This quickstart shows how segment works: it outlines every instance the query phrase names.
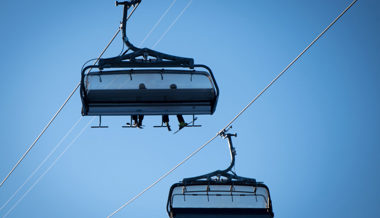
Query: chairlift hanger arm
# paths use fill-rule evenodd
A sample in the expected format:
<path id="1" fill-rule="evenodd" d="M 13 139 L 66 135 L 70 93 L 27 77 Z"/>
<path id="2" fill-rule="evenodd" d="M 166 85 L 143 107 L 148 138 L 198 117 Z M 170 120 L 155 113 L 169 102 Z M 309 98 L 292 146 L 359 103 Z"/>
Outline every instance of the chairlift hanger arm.
<path id="1" fill-rule="evenodd" d="M 119 67 L 188 67 L 192 69 L 195 61 L 191 58 L 187 58 L 170 55 L 162 53 L 146 48 L 141 49 L 134 46 L 128 39 L 126 32 L 126 28 L 128 17 L 128 9 L 132 6 L 136 8 L 141 2 L 141 0 L 133 0 L 129 1 L 120 2 L 116 1 L 116 6 L 120 5 L 124 5 L 123 12 L 123 16 L 121 28 L 123 41 L 129 50 L 133 51 L 131 53 L 111 58 L 103 59 L 99 59 L 99 66 L 106 68 Z M 137 59 L 138 57 L 142 57 L 141 59 Z"/>
<path id="2" fill-rule="evenodd" d="M 126 35 L 126 27 L 128 15 L 128 10 L 131 6 L 136 7 L 141 3 L 141 0 L 130 0 L 132 1 L 128 1 L 120 2 L 116 1 L 116 6 L 122 5 L 124 6 L 123 10 L 122 29 L 122 38 L 127 47 L 133 51 L 136 51 L 140 49 L 136 47 L 131 43 L 130 43 Z"/>
<path id="3" fill-rule="evenodd" d="M 183 184 L 187 184 L 195 182 L 202 180 L 211 181 L 213 176 L 214 177 L 218 177 L 219 180 L 221 178 L 219 177 L 224 177 L 229 181 L 240 181 L 245 182 L 256 183 L 255 179 L 238 176 L 237 176 L 235 172 L 232 171 L 233 165 L 234 167 L 235 161 L 236 151 L 232 143 L 232 139 L 231 138 L 232 136 L 236 137 L 238 135 L 236 134 L 232 134 L 223 132 L 221 135 L 222 137 L 227 138 L 230 152 L 231 156 L 231 162 L 229 166 L 229 167 L 224 170 L 218 170 L 210 173 L 195 177 L 187 178 L 183 179 Z"/>
<path id="4" fill-rule="evenodd" d="M 227 172 L 231 171 L 232 173 L 232 168 L 234 167 L 235 163 L 236 151 L 234 147 L 233 146 L 231 138 L 232 136 L 237 137 L 237 133 L 233 134 L 227 133 L 229 134 L 225 134 L 224 137 L 228 139 L 228 143 L 231 157 L 231 163 L 229 167 L 222 171 Z"/>

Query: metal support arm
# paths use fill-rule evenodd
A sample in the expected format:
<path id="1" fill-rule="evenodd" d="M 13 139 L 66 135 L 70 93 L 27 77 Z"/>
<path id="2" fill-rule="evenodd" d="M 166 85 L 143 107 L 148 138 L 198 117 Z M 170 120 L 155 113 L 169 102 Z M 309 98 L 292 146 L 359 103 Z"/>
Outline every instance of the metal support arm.
<path id="1" fill-rule="evenodd" d="M 128 1 L 120 2 L 116 1 L 116 6 L 122 5 L 124 6 L 123 10 L 122 29 L 122 37 L 124 42 L 127 46 L 127 47 L 133 51 L 136 51 L 140 49 L 136 47 L 131 43 L 130 43 L 126 35 L 126 28 L 128 13 L 128 9 L 133 6 L 134 7 L 141 3 L 141 0 L 130 0 L 132 1 Z"/>
<path id="2" fill-rule="evenodd" d="M 126 51 L 123 55 L 111 58 L 104 59 L 100 59 L 99 62 L 100 69 L 105 68 L 115 68 L 119 67 L 123 68 L 128 67 L 186 67 L 192 69 L 194 68 L 194 60 L 191 58 L 187 58 L 175 56 L 159 52 L 146 48 L 139 48 L 133 45 L 129 40 L 126 33 L 126 29 L 128 18 L 128 10 L 130 7 L 134 7 L 134 10 L 141 2 L 141 0 L 132 0 L 120 2 L 116 1 L 116 6 L 123 5 L 123 18 L 121 24 L 122 35 L 123 41 L 129 50 L 133 52 L 126 54 Z"/>
<path id="3" fill-rule="evenodd" d="M 222 177 L 223 177 L 228 181 L 243 181 L 256 183 L 255 179 L 237 176 L 235 172 L 231 171 L 235 164 L 235 161 L 236 151 L 233 145 L 231 137 L 233 137 L 231 136 L 237 137 L 237 133 L 233 134 L 227 133 L 225 131 L 221 133 L 221 136 L 227 139 L 231 157 L 231 162 L 229 166 L 224 170 L 219 170 L 203 175 L 195 177 L 187 178 L 183 179 L 183 184 L 188 184 L 202 180 L 211 181 L 213 180 L 213 176 L 214 178 L 215 176 L 217 181 L 223 181 Z"/>

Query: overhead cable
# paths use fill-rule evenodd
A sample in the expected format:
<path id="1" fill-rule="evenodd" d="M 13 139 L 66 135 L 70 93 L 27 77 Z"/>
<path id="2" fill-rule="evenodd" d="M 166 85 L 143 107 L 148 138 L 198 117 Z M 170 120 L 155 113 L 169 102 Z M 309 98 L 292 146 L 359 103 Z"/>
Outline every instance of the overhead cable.
<path id="1" fill-rule="evenodd" d="M 78 84 L 70 94 L 69 96 L 64 102 L 61 106 L 41 132 L 30 146 L 28 149 L 18 161 L 11 170 L 1 183 L 0 186 L 1 187 L 21 162 L 34 146 L 45 132 L 58 115 L 67 103 L 71 98 L 75 92 L 78 88 L 80 84 Z"/>
<path id="2" fill-rule="evenodd" d="M 192 2 L 192 0 L 190 0 L 188 3 L 175 19 L 169 26 L 166 30 L 157 41 L 153 46 L 152 48 L 154 49 L 166 35 L 174 25 L 184 13 L 191 4 Z"/>
<path id="3" fill-rule="evenodd" d="M 108 218 L 116 214 L 122 209 L 134 201 L 147 191 L 153 187 L 180 166 L 201 150 L 210 143 L 216 138 L 230 127 L 232 123 L 252 105 L 263 93 L 283 75 L 301 56 L 329 29 L 333 25 L 338 21 L 340 17 L 344 15 L 358 0 L 354 0 L 346 9 L 327 26 L 309 45 L 288 65 L 259 93 L 248 105 L 244 107 L 242 111 L 241 111 L 223 128 L 214 136 L 188 156 L 182 161 L 174 167 L 160 177 L 154 182 L 138 194 L 132 198 L 115 211 L 106 217 Z"/>
<path id="4" fill-rule="evenodd" d="M 62 110 L 70 99 L 80 86 L 80 82 L 79 82 L 61 106 L 41 132 L 27 150 L 14 166 L 8 174 L 1 183 L 0 188 L 5 182 L 8 178 L 18 166 L 34 146 L 49 127 L 51 124 Z M 94 65 L 96 64 L 105 52 L 121 30 L 120 26 L 117 31 L 112 38 L 105 48 L 103 50 L 97 59 L 94 63 Z M 133 13 L 139 5 L 140 4 L 137 4 L 128 16 L 127 21 Z M 90 71 L 93 69 L 91 68 L 88 70 Z"/>
<path id="5" fill-rule="evenodd" d="M 89 120 L 89 121 L 81 130 L 75 137 L 65 148 L 50 165 L 37 179 L 29 188 L 15 203 L 7 212 L 4 216 L 3 218 L 7 217 L 18 205 L 27 195 L 41 180 L 55 165 L 58 161 L 67 151 L 77 140 L 84 132 L 95 118 L 94 116 L 93 118 Z"/>
<path id="6" fill-rule="evenodd" d="M 163 179 L 181 165 L 194 155 L 200 151 L 203 147 L 201 147 L 195 151 L 184 160 L 175 167 L 166 173 L 162 176 L 154 183 L 149 186 L 137 195 L 131 199 L 111 214 L 106 217 L 110 217 L 119 212 L 119 211 L 139 197 Z M 178 20 L 183 14 L 190 5 L 192 2 L 192 0 L 190 0 L 188 4 L 185 7 L 179 14 L 171 24 L 156 42 L 153 48 L 162 40 L 172 27 Z M 174 0 L 173 2 L 160 18 L 161 20 L 163 17 L 170 9 L 175 2 Z M 148 37 L 155 27 L 157 25 L 154 25 L 152 29 L 147 35 L 144 39 L 148 38 Z M 159 22 L 155 23 L 158 25 Z M 205 146 L 209 143 L 208 141 L 208 143 L 203 146 Z M 141 43 L 140 47 L 143 44 Z"/>
<path id="7" fill-rule="evenodd" d="M 159 24 L 167 14 L 173 6 L 175 4 L 176 0 L 174 0 L 169 6 L 166 10 L 161 16 L 158 20 L 154 25 L 152 28 L 141 42 L 140 42 L 139 46 L 140 48 L 149 37 L 152 33 L 157 27 Z"/>
<path id="8" fill-rule="evenodd" d="M 217 137 L 219 135 L 216 135 L 205 143 L 204 144 L 189 155 L 182 161 L 170 170 L 164 174 L 158 179 L 153 183 L 146 188 L 138 194 L 132 198 L 115 211 L 109 215 L 108 214 L 107 218 L 111 217 L 117 213 L 122 209 L 131 203 L 138 198 L 147 191 L 158 183 L 170 174 L 176 169 L 183 164 L 189 159 L 200 151 L 207 145 Z"/>
<path id="9" fill-rule="evenodd" d="M 74 124 L 61 139 L 57 144 L 50 152 L 45 158 L 36 168 L 29 176 L 24 182 L 23 184 L 19 186 L 19 187 L 9 198 L 0 208 L 0 212 L 4 207 L 6 207 L 8 204 L 16 195 L 27 183 L 38 171 L 44 164 L 52 155 L 60 146 L 71 133 L 73 130 L 79 123 L 82 119 L 84 117 L 80 116 L 79 118 Z"/>

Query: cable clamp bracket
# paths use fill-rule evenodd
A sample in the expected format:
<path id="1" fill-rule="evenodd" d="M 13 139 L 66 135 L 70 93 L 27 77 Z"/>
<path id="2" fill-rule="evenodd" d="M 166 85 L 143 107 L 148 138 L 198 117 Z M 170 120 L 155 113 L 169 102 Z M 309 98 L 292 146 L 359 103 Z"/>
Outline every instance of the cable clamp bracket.
<path id="1" fill-rule="evenodd" d="M 227 133 L 231 128 L 232 130 L 232 126 L 227 126 L 229 127 L 225 128 L 218 132 L 218 135 L 224 138 L 226 138 L 228 134 Z M 235 134 L 229 134 L 231 135 L 238 136 Z"/>
<path id="2" fill-rule="evenodd" d="M 141 3 L 141 0 L 133 0 L 129 1 L 122 1 L 124 2 L 115 1 L 115 5 L 117 6 L 121 5 L 126 6 L 129 8 L 129 7 L 134 6 L 137 4 Z"/>

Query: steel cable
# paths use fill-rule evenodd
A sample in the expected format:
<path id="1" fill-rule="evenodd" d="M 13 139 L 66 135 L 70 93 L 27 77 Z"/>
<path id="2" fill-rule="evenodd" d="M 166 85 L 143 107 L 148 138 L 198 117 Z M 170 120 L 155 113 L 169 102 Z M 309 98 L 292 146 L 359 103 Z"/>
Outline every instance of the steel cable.
<path id="1" fill-rule="evenodd" d="M 84 132 L 95 118 L 94 116 L 93 118 L 89 120 L 89 121 L 75 137 L 65 148 L 50 165 L 37 179 L 29 188 L 16 202 L 6 213 L 3 218 L 7 217 L 18 205 L 27 195 L 41 180 L 54 166 L 57 162 L 67 151 L 77 140 Z"/>
<path id="2" fill-rule="evenodd" d="M 6 207 L 8 204 L 16 195 L 27 183 L 38 171 L 43 165 L 52 155 L 64 141 L 71 133 L 73 130 L 79 123 L 82 119 L 82 115 L 67 132 L 56 145 L 45 158 L 38 166 L 29 176 L 24 182 L 23 184 L 19 186 L 19 187 L 0 208 L 0 212 L 4 207 Z"/>
<path id="3" fill-rule="evenodd" d="M 42 136 L 65 106 L 70 99 L 80 86 L 80 82 L 79 82 L 61 106 L 41 132 L 27 150 L 14 166 L 8 174 L 1 183 L 0 188 L 17 167 L 30 151 L 39 140 L 41 136 Z M 94 63 L 94 65 L 96 64 L 105 52 L 121 30 L 121 26 L 120 26 L 117 31 L 112 38 L 105 48 L 103 50 L 97 59 Z M 137 4 L 128 16 L 127 21 L 133 13 L 139 5 L 140 4 Z M 88 70 L 90 71 L 93 69 L 91 68 Z"/>
<path id="4" fill-rule="evenodd" d="M 152 33 L 157 27 L 160 23 L 170 10 L 173 6 L 175 4 L 176 0 L 174 0 L 169 6 L 166 10 L 161 16 L 158 20 L 154 25 L 152 28 L 141 42 L 140 42 L 139 46 L 140 48 L 149 37 Z"/>
<path id="5" fill-rule="evenodd" d="M 116 214 L 122 209 L 131 203 L 162 180 L 184 163 L 210 143 L 228 128 L 230 127 L 232 123 L 246 111 L 263 93 L 281 77 L 299 58 L 328 30 L 333 25 L 338 21 L 340 17 L 344 15 L 358 0 L 354 0 L 351 4 L 322 31 L 304 50 L 289 64 L 260 92 L 254 99 L 250 102 L 223 128 L 214 136 L 188 156 L 182 161 L 170 170 L 164 174 L 158 179 L 138 194 L 132 198 L 115 211 L 106 217 L 108 218 Z"/>
<path id="6" fill-rule="evenodd" d="M 184 13 L 191 4 L 192 2 L 192 0 L 190 0 L 188 3 L 175 19 L 169 26 L 166 30 L 157 41 L 153 46 L 152 48 L 154 49 L 159 43 L 166 35 L 174 25 Z"/>

